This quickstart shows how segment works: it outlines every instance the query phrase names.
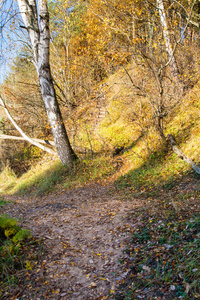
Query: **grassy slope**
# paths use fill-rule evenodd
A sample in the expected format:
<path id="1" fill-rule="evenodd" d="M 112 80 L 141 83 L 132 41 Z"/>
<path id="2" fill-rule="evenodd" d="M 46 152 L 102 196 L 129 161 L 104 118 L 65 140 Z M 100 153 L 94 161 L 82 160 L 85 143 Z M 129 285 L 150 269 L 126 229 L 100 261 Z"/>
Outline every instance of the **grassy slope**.
<path id="1" fill-rule="evenodd" d="M 167 184 L 189 172 L 191 168 L 170 151 L 163 152 L 162 143 L 154 130 L 150 126 L 147 130 L 147 124 L 142 115 L 140 120 L 134 118 L 134 111 L 137 111 L 139 103 L 132 93 L 131 88 L 125 85 L 119 86 L 112 83 L 119 82 L 126 82 L 126 76 L 120 69 L 116 74 L 112 75 L 107 81 L 108 86 L 114 86 L 108 91 L 107 98 L 107 108 L 108 112 L 107 116 L 100 125 L 98 133 L 90 132 L 90 139 L 93 149 L 100 152 L 104 149 L 104 154 L 94 155 L 82 155 L 78 164 L 73 172 L 69 174 L 66 168 L 62 166 L 58 160 L 44 159 L 19 178 L 7 167 L 0 175 L 0 193 L 24 193 L 34 191 L 38 194 L 51 191 L 59 185 L 59 189 L 72 187 L 93 181 L 106 180 L 106 179 L 117 180 L 117 184 L 121 187 L 126 186 L 130 186 L 148 189 L 158 186 Z M 200 155 L 200 120 L 199 116 L 200 106 L 200 101 L 198 96 L 200 87 L 199 82 L 191 92 L 186 96 L 181 104 L 173 113 L 167 121 L 165 131 L 166 134 L 174 134 L 182 151 L 198 163 Z M 111 149 L 119 146 L 125 146 L 125 153 L 121 156 L 120 167 L 116 160 L 111 157 Z M 79 138 L 85 146 L 89 148 L 88 135 L 81 132 Z M 144 115 L 148 116 L 148 107 L 144 111 Z M 144 136 L 141 134 L 143 125 L 145 129 Z"/>

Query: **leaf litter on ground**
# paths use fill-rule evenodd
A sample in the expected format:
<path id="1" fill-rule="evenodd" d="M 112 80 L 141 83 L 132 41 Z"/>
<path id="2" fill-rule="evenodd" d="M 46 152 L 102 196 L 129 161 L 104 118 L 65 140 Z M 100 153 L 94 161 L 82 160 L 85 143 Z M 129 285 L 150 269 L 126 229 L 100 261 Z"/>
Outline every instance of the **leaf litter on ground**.
<path id="1" fill-rule="evenodd" d="M 160 195 L 160 200 L 149 198 L 149 204 L 145 208 L 141 207 L 131 213 L 130 219 L 140 219 L 140 225 L 132 227 L 132 238 L 127 247 L 126 252 L 130 257 L 122 261 L 129 271 L 125 280 L 123 278 L 119 283 L 116 295 L 116 300 L 147 299 L 163 299 L 167 300 L 178 299 L 200 299 L 200 221 L 199 198 L 199 193 L 189 191 L 190 199 L 186 193 L 187 185 L 182 192 L 186 195 L 180 202 L 180 193 L 176 193 L 164 191 Z"/>
<path id="2" fill-rule="evenodd" d="M 187 192 L 187 184 L 182 191 L 173 190 L 163 191 L 156 198 L 147 193 L 146 199 L 144 194 L 139 198 L 127 190 L 117 191 L 113 188 L 96 185 L 89 187 L 84 187 L 64 192 L 58 195 L 52 194 L 42 198 L 26 197 L 19 197 L 15 203 L 7 205 L 3 210 L 15 217 L 21 217 L 23 225 L 32 230 L 33 235 L 43 240 L 43 248 L 41 258 L 36 262 L 29 260 L 26 265 L 27 270 L 19 276 L 19 284 L 15 291 L 12 290 L 1 299 L 7 299 L 15 294 L 22 299 L 74 299 L 79 300 L 122 299 L 126 300 L 133 299 L 198 299 L 199 295 L 199 195 L 191 190 Z M 180 198 L 181 193 L 187 197 Z"/>

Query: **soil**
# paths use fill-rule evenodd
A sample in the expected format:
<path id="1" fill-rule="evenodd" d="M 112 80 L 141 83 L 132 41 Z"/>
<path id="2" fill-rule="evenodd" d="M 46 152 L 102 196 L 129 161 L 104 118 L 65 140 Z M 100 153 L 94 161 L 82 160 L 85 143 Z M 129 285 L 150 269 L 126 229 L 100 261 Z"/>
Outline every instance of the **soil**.
<path id="1" fill-rule="evenodd" d="M 131 221 L 127 217 L 129 213 L 139 206 L 145 204 L 145 201 L 127 198 L 123 193 L 115 191 L 112 186 L 106 186 L 94 185 L 92 186 L 79 188 L 58 193 L 38 198 L 31 196 L 18 197 L 14 196 L 6 196 L 5 200 L 11 200 L 12 202 L 4 207 L 2 212 L 21 219 L 21 223 L 22 227 L 30 229 L 33 236 L 42 240 L 43 249 L 42 260 L 35 264 L 32 270 L 27 270 L 25 275 L 19 280 L 19 284 L 13 295 L 8 294 L 4 299 L 22 299 L 39 300 L 44 299 L 83 300 L 112 299 L 118 282 L 125 278 L 129 270 L 126 269 L 122 262 L 125 255 L 126 244 L 131 237 L 131 227 L 139 221 L 136 219 Z"/>

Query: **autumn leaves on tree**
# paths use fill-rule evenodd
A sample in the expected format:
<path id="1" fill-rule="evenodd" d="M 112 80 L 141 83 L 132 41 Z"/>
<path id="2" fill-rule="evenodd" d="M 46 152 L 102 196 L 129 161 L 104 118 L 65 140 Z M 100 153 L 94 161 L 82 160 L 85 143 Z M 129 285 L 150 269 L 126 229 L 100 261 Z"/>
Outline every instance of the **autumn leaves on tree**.
<path id="1" fill-rule="evenodd" d="M 92 92 L 95 85 L 123 66 L 127 74 L 127 84 L 131 84 L 134 91 L 149 103 L 152 111 L 152 120 L 161 137 L 165 140 L 164 125 L 166 117 L 180 101 L 186 89 L 195 83 L 195 58 L 188 64 L 188 60 L 199 41 L 198 31 L 195 25 L 199 17 L 199 5 L 198 1 L 145 0 L 141 1 L 135 0 L 110 0 L 106 1 L 92 0 L 83 1 L 67 0 L 55 1 L 17 0 L 21 18 L 16 21 L 27 38 L 28 32 L 29 42 L 28 47 L 22 46 L 21 52 L 13 63 L 12 71 L 2 86 L 7 101 L 22 103 L 23 99 L 19 100 L 16 89 L 10 83 L 16 75 L 22 77 L 14 84 L 19 86 L 19 82 L 25 82 L 29 72 L 36 82 L 35 88 L 38 94 L 37 101 L 31 93 L 30 98 L 35 105 L 34 111 L 29 110 L 30 114 L 39 114 L 44 121 L 42 127 L 47 127 L 44 112 L 44 107 L 47 114 L 57 151 L 62 163 L 72 168 L 76 156 L 70 144 L 64 123 L 68 117 L 74 131 L 77 125 L 77 109 L 86 105 L 90 105 Z M 129 66 L 133 61 L 141 73 L 145 74 L 141 81 L 134 81 L 129 72 Z M 20 84 L 20 88 L 25 91 L 21 95 L 29 94 L 30 85 Z M 32 67 L 27 69 L 28 64 L 34 64 L 36 71 L 35 75 Z M 43 99 L 44 105 L 38 102 L 39 97 Z M 40 91 L 37 84 L 36 74 L 37 73 Z M 155 87 L 149 91 L 149 84 Z M 36 126 L 35 118 L 33 117 L 33 126 Z M 64 115 L 64 121 L 61 114 L 61 109 Z"/>

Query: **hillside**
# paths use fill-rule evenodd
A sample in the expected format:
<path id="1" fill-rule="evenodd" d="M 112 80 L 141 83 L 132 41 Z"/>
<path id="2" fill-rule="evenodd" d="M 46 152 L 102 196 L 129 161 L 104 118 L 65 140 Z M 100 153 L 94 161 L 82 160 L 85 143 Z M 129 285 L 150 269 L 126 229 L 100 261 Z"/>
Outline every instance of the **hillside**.
<path id="1" fill-rule="evenodd" d="M 27 156 L 18 156 L 18 163 L 24 159 L 30 159 L 32 165 L 24 173 L 16 174 L 9 164 L 5 166 L 0 175 L 0 190 L 2 198 L 1 212 L 20 219 L 20 224 L 25 228 L 29 228 L 42 249 L 29 250 L 24 258 L 24 271 L 17 271 L 4 277 L 0 294 L 3 300 L 15 296 L 24 299 L 121 299 L 197 299 L 199 295 L 199 209 L 200 191 L 199 176 L 167 146 L 163 142 L 151 123 L 150 112 L 148 106 L 144 107 L 142 114 L 138 114 L 138 102 L 129 86 L 120 87 L 117 82 L 127 83 L 123 69 L 120 69 L 98 87 L 98 93 L 106 95 L 103 100 L 105 112 L 102 118 L 98 118 L 101 107 L 98 100 L 94 105 L 85 108 L 90 119 L 83 128 L 84 118 L 79 118 L 78 134 L 75 142 L 79 158 L 72 173 L 62 165 L 58 159 L 45 155 L 41 157 L 36 150 L 27 150 Z M 176 138 L 179 148 L 199 165 L 200 153 L 200 120 L 199 116 L 200 104 L 199 98 L 200 86 L 198 82 L 194 88 L 187 93 L 181 102 L 166 119 L 164 128 L 165 134 L 173 134 Z M 113 155 L 115 149 L 124 146 L 123 150 L 117 155 Z M 13 277 L 13 283 L 9 281 L 9 276 Z M 23 247 L 26 254 L 26 243 Z"/>
<path id="2" fill-rule="evenodd" d="M 76 112 L 77 118 L 77 133 L 73 145 L 80 159 L 74 170 L 74 174 L 69 175 L 66 167 L 62 166 L 58 160 L 53 157 L 45 156 L 39 160 L 40 154 L 35 148 L 27 148 L 26 155 L 17 155 L 13 161 L 15 165 L 23 164 L 22 160 L 33 161 L 33 165 L 28 167 L 28 171 L 18 176 L 14 169 L 11 170 L 9 165 L 3 169 L 0 176 L 1 186 L 1 193 L 20 193 L 33 191 L 37 193 L 42 193 L 59 188 L 66 188 L 91 182 L 112 182 L 117 180 L 122 186 L 128 184 L 138 187 L 158 186 L 168 184 L 172 181 L 180 178 L 191 171 L 191 167 L 174 154 L 170 148 L 166 147 L 152 123 L 151 113 L 147 104 L 143 103 L 143 110 L 139 111 L 140 102 L 134 94 L 134 90 L 127 83 L 129 82 L 123 69 L 122 68 L 99 85 L 92 104 L 85 107 L 83 116 L 81 116 L 82 110 Z M 164 128 L 165 135 L 170 134 L 174 135 L 181 150 L 198 164 L 200 153 L 199 143 L 200 139 L 200 120 L 199 115 L 200 103 L 198 95 L 200 86 L 198 82 L 193 89 L 187 93 L 183 99 L 165 119 Z M 137 77 L 134 65 L 130 65 L 132 78 Z M 113 150 L 124 147 L 120 154 L 113 157 Z M 91 116 L 85 124 L 85 115 Z M 104 113 L 98 117 L 104 106 Z M 99 99 L 99 94 L 103 100 Z"/>

